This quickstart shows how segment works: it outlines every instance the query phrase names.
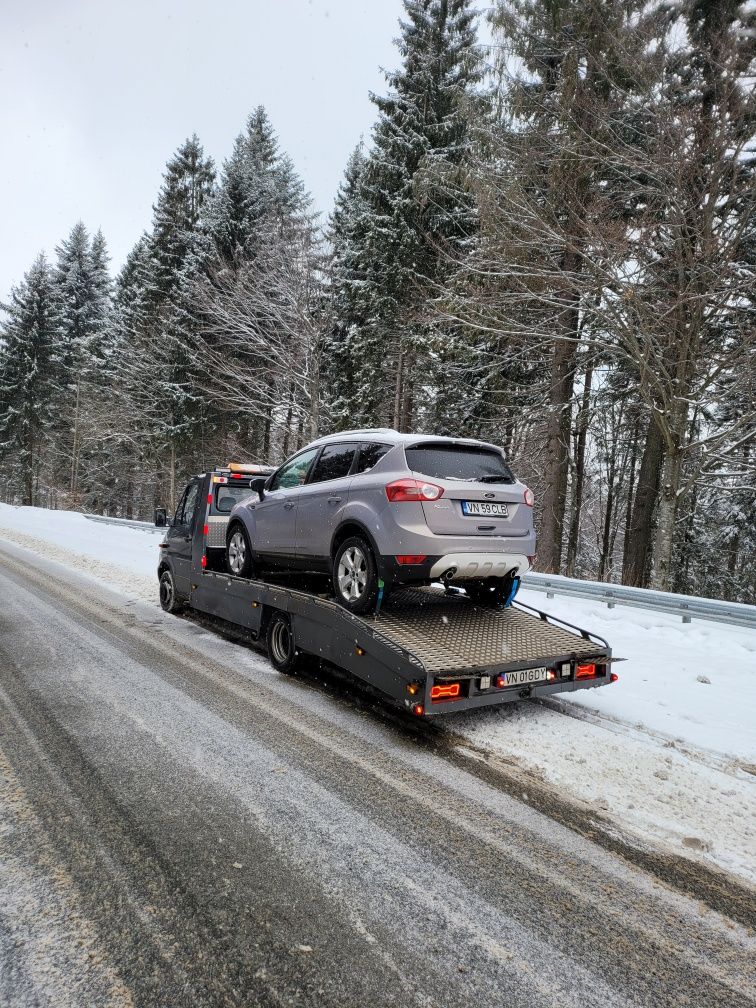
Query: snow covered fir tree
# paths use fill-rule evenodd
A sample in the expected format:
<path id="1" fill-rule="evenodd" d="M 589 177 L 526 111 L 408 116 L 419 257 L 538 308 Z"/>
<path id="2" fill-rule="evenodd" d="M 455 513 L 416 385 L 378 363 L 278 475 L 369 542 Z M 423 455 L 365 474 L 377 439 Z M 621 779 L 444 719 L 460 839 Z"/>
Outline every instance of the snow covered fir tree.
<path id="1" fill-rule="evenodd" d="M 318 434 L 373 424 L 479 437 L 504 445 L 536 495 L 541 570 L 756 602 L 756 158 L 753 36 L 756 11 L 737 0 L 607 4 L 596 0 L 498 0 L 485 16 L 467 0 L 405 0 L 394 65 L 380 94 L 373 95 L 373 130 L 352 138 L 332 208 L 312 206 L 305 179 L 280 144 L 266 109 L 254 105 L 216 164 L 193 134 L 172 153 L 156 186 L 152 216 L 135 227 L 134 246 L 114 276 L 98 222 L 75 222 L 50 255 L 22 264 L 0 312 L 0 499 L 9 502 L 150 518 L 155 505 L 172 506 L 187 475 L 235 457 L 276 464 Z"/>

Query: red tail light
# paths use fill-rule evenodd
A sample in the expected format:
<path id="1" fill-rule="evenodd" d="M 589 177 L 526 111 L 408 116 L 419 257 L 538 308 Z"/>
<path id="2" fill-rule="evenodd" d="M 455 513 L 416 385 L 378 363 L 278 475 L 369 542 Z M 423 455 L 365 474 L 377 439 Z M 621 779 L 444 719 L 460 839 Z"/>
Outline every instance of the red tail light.
<path id="1" fill-rule="evenodd" d="M 203 537 L 207 537 L 209 533 L 209 527 L 207 523 L 203 527 Z"/>
<path id="2" fill-rule="evenodd" d="M 524 503 L 528 506 L 532 507 L 534 504 L 534 496 L 533 492 L 529 488 L 525 488 L 523 497 Z"/>
<path id="3" fill-rule="evenodd" d="M 436 701 L 444 699 L 454 699 L 460 696 L 461 683 L 457 682 L 448 683 L 433 685 L 431 689 L 431 700 Z"/>
<path id="4" fill-rule="evenodd" d="M 418 565 L 423 563 L 427 559 L 426 555 L 398 555 L 396 558 L 397 563 L 401 565 Z"/>
<path id="5" fill-rule="evenodd" d="M 614 683 L 618 681 L 619 677 L 617 673 L 611 673 L 610 676 L 610 683 Z"/>
<path id="6" fill-rule="evenodd" d="M 201 558 L 201 566 L 203 569 L 206 568 L 207 564 L 207 559 L 206 555 L 202 554 L 204 555 Z"/>
<path id="7" fill-rule="evenodd" d="M 592 664 L 579 664 L 576 666 L 575 677 L 577 679 L 595 677 L 597 673 L 595 664 L 591 663 Z"/>
<path id="8" fill-rule="evenodd" d="M 438 500 L 444 493 L 443 488 L 431 483 L 405 478 L 386 485 L 385 490 L 389 502 L 426 501 Z"/>

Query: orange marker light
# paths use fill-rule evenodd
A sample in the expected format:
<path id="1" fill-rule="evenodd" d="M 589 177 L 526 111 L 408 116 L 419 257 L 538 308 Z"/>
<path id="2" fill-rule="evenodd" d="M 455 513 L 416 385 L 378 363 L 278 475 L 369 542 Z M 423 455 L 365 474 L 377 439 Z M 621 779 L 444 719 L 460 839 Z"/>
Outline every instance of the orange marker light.
<path id="1" fill-rule="evenodd" d="M 424 708 L 422 704 L 415 704 L 412 709 L 415 715 L 421 716 L 425 713 Z"/>

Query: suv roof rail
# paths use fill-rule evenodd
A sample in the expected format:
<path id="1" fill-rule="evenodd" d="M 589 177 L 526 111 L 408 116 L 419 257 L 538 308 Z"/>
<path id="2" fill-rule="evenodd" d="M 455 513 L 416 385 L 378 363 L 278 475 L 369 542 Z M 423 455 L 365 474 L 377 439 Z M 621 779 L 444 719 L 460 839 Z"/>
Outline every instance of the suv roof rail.
<path id="1" fill-rule="evenodd" d="M 381 433 L 394 434 L 398 433 L 395 429 L 386 427 L 376 427 L 374 428 L 364 428 L 349 430 L 339 431 L 327 436 L 330 437 L 335 437 L 345 435 L 364 434 L 377 434 Z"/>

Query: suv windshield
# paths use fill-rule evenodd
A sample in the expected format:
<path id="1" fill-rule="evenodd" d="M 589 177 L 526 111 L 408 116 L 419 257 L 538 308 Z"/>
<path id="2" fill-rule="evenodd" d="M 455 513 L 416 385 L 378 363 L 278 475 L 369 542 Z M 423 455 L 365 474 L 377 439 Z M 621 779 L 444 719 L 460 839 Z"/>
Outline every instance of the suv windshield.
<path id="1" fill-rule="evenodd" d="M 431 478 L 495 483 L 513 483 L 515 478 L 511 470 L 500 454 L 490 449 L 480 447 L 429 443 L 410 447 L 405 449 L 408 466 L 412 471 Z"/>

